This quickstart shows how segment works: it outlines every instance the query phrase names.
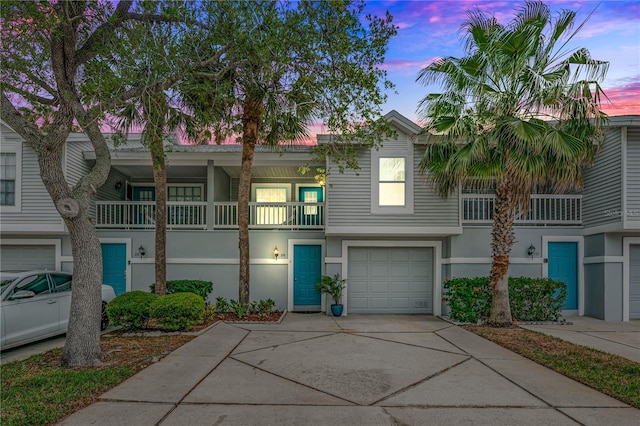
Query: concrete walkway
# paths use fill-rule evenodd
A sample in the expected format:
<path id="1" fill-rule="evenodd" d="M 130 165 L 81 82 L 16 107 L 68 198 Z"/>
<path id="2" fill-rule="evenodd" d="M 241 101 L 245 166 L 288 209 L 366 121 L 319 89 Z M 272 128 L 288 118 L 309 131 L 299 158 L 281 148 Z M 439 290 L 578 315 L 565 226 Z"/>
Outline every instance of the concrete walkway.
<path id="1" fill-rule="evenodd" d="M 522 325 L 523 328 L 538 331 L 571 342 L 621 356 L 640 363 L 640 320 L 634 320 L 627 322 L 608 322 L 589 317 L 566 317 L 567 325 Z"/>
<path id="2" fill-rule="evenodd" d="M 431 316 L 352 316 L 336 319 L 320 314 L 289 314 L 280 325 L 232 325 L 221 323 L 101 396 L 100 401 L 62 420 L 63 425 L 329 425 L 497 425 L 594 425 L 613 424 L 619 426 L 640 424 L 640 411 L 530 361 L 460 328 Z"/>

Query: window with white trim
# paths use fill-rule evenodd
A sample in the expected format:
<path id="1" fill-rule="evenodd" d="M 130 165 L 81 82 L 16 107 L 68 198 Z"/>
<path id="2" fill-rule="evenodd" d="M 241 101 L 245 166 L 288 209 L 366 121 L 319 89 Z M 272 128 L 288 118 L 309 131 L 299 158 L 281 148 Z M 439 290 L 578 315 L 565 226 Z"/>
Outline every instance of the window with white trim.
<path id="1" fill-rule="evenodd" d="M 371 154 L 371 214 L 413 214 L 413 159 L 406 150 L 382 150 Z"/>
<path id="2" fill-rule="evenodd" d="M 8 143 L 1 146 L 0 159 L 0 207 L 3 212 L 19 212 L 21 207 L 21 145 Z"/>
<path id="3" fill-rule="evenodd" d="M 254 198 L 257 203 L 263 203 L 267 206 L 256 206 L 256 225 L 273 225 L 285 223 L 287 220 L 287 206 L 271 205 L 268 204 L 275 204 L 286 203 L 288 199 L 289 188 L 282 186 L 273 186 L 265 184 L 264 186 L 254 186 Z"/>
<path id="4" fill-rule="evenodd" d="M 202 196 L 203 190 L 202 186 L 168 186 L 168 201 L 178 201 L 197 202 L 202 201 L 203 197 Z"/>

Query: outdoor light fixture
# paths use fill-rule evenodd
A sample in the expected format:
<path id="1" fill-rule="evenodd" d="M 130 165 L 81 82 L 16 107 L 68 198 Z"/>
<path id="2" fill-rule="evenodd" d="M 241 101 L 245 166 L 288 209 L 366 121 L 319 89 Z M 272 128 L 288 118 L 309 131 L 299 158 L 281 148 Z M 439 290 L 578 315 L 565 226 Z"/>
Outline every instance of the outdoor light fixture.
<path id="1" fill-rule="evenodd" d="M 527 251 L 528 256 L 532 258 L 533 258 L 536 249 L 535 246 L 534 247 L 532 243 L 528 248 Z"/>
<path id="2" fill-rule="evenodd" d="M 140 247 L 139 246 L 138 251 L 141 257 L 144 257 L 146 253 L 146 252 L 143 246 L 141 244 Z"/>
<path id="3" fill-rule="evenodd" d="M 120 191 L 120 190 L 123 186 L 123 182 L 121 181 L 119 181 L 115 183 L 115 189 L 116 191 Z"/>
<path id="4" fill-rule="evenodd" d="M 273 254 L 276 260 L 277 261 L 279 254 L 280 254 L 278 249 L 276 245 L 273 251 Z"/>

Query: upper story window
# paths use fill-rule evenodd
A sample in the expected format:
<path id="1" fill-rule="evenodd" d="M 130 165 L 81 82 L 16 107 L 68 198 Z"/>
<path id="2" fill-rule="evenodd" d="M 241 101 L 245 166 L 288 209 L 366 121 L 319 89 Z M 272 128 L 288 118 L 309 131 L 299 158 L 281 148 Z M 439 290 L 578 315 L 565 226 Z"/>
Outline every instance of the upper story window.
<path id="1" fill-rule="evenodd" d="M 379 206 L 405 206 L 405 158 L 401 157 L 383 157 L 379 159 L 379 181 L 378 186 L 379 202 Z"/>
<path id="2" fill-rule="evenodd" d="M 386 151 L 382 150 L 378 152 L 372 152 L 371 188 L 371 214 L 413 214 L 413 203 L 413 162 L 408 150 L 392 150 Z"/>
<path id="3" fill-rule="evenodd" d="M 252 185 L 252 199 L 258 203 L 264 203 L 266 206 L 255 206 L 255 223 L 258 225 L 274 225 L 286 223 L 288 219 L 288 211 L 286 206 L 281 204 L 290 201 L 290 185 L 262 183 L 257 183 Z"/>
<path id="4" fill-rule="evenodd" d="M 204 189 L 200 186 L 168 186 L 168 201 L 177 201 L 198 202 L 203 200 L 202 194 Z"/>
<path id="5" fill-rule="evenodd" d="M 0 158 L 0 206 L 3 212 L 19 212 L 21 205 L 21 145 L 6 143 L 1 147 Z"/>

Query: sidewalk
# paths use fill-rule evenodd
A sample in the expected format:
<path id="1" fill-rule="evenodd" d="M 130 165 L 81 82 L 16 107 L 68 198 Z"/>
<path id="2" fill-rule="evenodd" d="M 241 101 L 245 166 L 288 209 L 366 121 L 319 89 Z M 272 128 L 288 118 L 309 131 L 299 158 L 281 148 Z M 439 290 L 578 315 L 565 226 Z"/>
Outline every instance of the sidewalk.
<path id="1" fill-rule="evenodd" d="M 280 425 L 284 424 L 407 425 L 509 424 L 530 425 L 591 425 L 614 424 L 619 426 L 640 424 L 640 411 L 567 378 L 451 324 L 430 316 L 352 316 L 337 319 L 319 314 L 289 314 L 280 325 L 238 325 L 220 324 L 101 396 L 100 401 L 62 420 L 61 425 Z"/>
<path id="2" fill-rule="evenodd" d="M 621 356 L 640 363 L 640 320 L 634 320 L 627 322 L 608 322 L 593 318 L 576 316 L 566 318 L 568 324 L 562 325 L 523 325 L 521 327 L 554 336 L 567 341 Z"/>

